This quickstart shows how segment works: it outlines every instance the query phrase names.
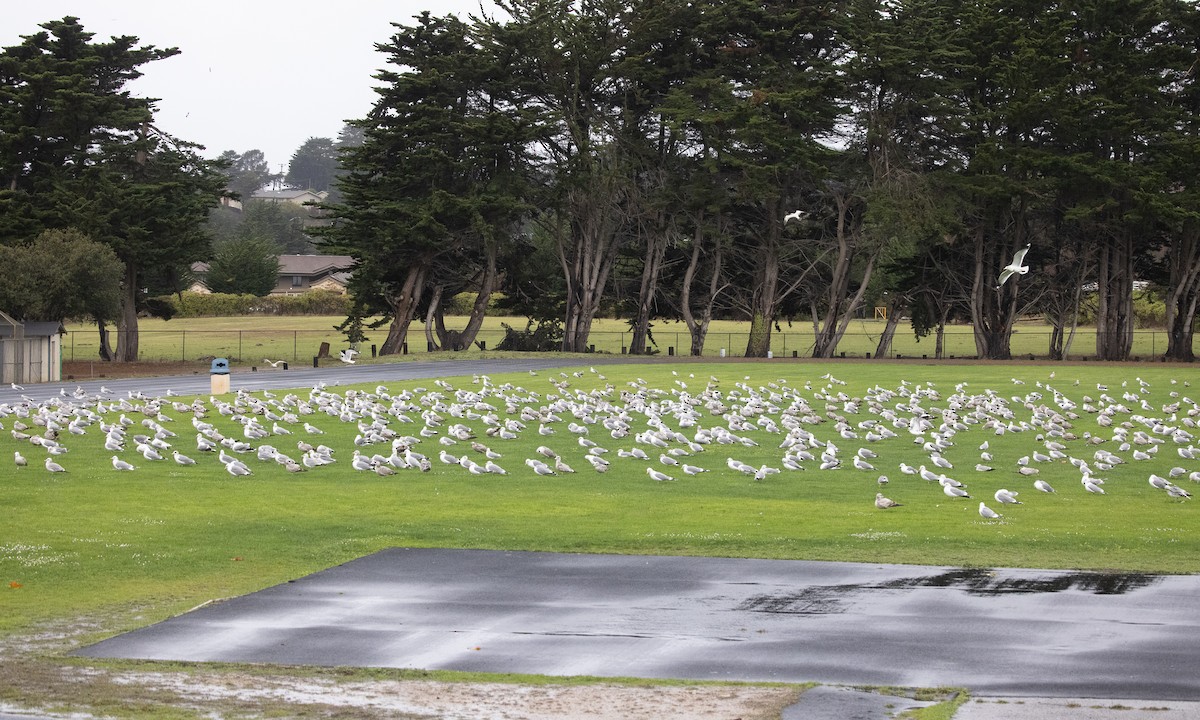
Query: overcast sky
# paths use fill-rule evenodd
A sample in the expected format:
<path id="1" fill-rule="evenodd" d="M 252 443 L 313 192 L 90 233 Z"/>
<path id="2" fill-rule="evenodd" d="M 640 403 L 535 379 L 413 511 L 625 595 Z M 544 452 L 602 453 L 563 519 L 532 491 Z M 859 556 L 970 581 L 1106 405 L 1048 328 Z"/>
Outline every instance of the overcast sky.
<path id="1" fill-rule="evenodd" d="M 204 156 L 215 157 L 225 150 L 262 150 L 274 173 L 287 166 L 293 152 L 309 137 L 336 138 L 345 120 L 364 116 L 375 100 L 373 75 L 385 63 L 373 46 L 392 37 L 391 22 L 408 23 L 425 8 L 437 15 L 478 13 L 480 0 L 239 0 L 209 0 L 187 4 L 161 0 L 21 0 L 5 3 L 0 31 L 0 46 L 18 45 L 21 36 L 39 32 L 39 24 L 72 14 L 98 42 L 114 35 L 136 35 L 143 45 L 180 48 L 178 56 L 142 65 L 144 76 L 129 86 L 135 96 L 160 98 L 155 123 L 165 132 L 205 146 Z"/>

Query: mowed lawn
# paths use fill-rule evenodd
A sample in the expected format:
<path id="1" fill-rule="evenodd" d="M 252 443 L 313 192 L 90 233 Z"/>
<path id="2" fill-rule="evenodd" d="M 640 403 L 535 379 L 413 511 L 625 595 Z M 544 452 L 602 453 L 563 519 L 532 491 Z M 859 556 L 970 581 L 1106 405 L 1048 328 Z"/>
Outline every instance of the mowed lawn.
<path id="1" fill-rule="evenodd" d="M 343 334 L 335 329 L 345 318 L 330 316 L 241 316 L 208 318 L 144 319 L 139 322 L 139 357 L 144 361 L 194 362 L 219 357 L 230 358 L 236 366 L 261 365 L 264 358 L 309 364 L 325 341 L 335 351 L 349 346 Z M 708 357 L 744 355 L 748 338 L 748 322 L 718 321 L 711 324 L 703 352 Z M 814 338 L 809 322 L 782 323 L 772 337 L 772 352 L 776 358 L 810 357 Z M 851 323 L 837 351 L 851 358 L 874 354 L 885 323 L 881 320 L 856 320 Z M 595 352 L 617 355 L 627 350 L 632 340 L 626 320 L 602 318 L 595 320 L 589 340 Z M 1018 323 L 1010 347 L 1015 357 L 1046 357 L 1051 330 L 1045 323 L 1030 321 Z M 685 323 L 673 321 L 656 321 L 651 330 L 651 349 L 664 356 L 689 354 L 690 338 Z M 62 345 L 65 361 L 86 361 L 98 358 L 99 332 L 92 325 L 70 324 Z M 936 356 L 935 337 L 916 338 L 905 320 L 897 330 L 890 356 L 916 358 Z M 946 328 L 943 355 L 956 358 L 975 357 L 976 351 L 970 325 L 955 325 Z M 524 331 L 527 319 L 512 317 L 487 317 L 477 339 L 489 351 L 495 351 L 505 336 L 505 325 Z M 1131 356 L 1144 359 L 1162 355 L 1167 349 L 1167 335 L 1164 330 L 1143 329 L 1135 331 Z M 1095 355 L 1095 328 L 1080 327 L 1072 344 L 1070 356 L 1077 359 Z M 427 346 L 424 324 L 414 321 L 408 335 L 409 355 L 426 356 Z M 362 350 L 369 357 L 370 345 L 381 345 L 387 335 L 386 327 L 368 331 Z M 464 318 L 448 318 L 447 327 L 460 328 L 466 323 Z M 111 343 L 119 344 L 117 330 L 110 328 Z M 476 355 L 483 352 L 476 345 L 464 352 Z"/>
<path id="2" fill-rule="evenodd" d="M 390 430 L 422 439 L 413 448 L 433 461 L 429 472 L 407 468 L 388 478 L 350 467 L 361 418 L 348 422 L 321 412 L 299 417 L 325 432 L 307 435 L 300 423 L 278 423 L 293 433 L 259 440 L 299 459 L 298 440 L 330 446 L 338 462 L 297 474 L 245 454 L 254 475 L 233 478 L 213 454 L 198 452 L 191 413 L 127 398 L 125 409 L 104 403 L 103 423 L 132 422 L 128 434 L 148 433 L 151 418 L 178 434 L 168 442 L 198 461 L 194 467 L 145 460 L 132 448 L 107 452 L 98 422 L 78 436 L 63 432 L 65 474 L 43 469 L 44 450 L 11 435 L 19 421 L 33 434 L 45 430 L 28 418 L 4 416 L 0 445 L 0 631 L 24 631 L 41 622 L 111 614 L 142 625 L 213 599 L 248 593 L 391 546 L 660 554 L 1186 573 L 1200 571 L 1200 522 L 1194 502 L 1177 500 L 1147 484 L 1149 474 L 1200 468 L 1176 452 L 1193 442 L 1168 430 L 1193 433 L 1192 368 L 1176 366 L 804 363 L 777 361 L 576 367 L 557 372 L 488 377 L 454 376 L 451 364 L 443 381 L 295 390 L 295 400 L 371 409 Z M 936 483 L 900 473 L 899 463 L 932 466 L 930 456 L 907 430 L 887 423 L 884 414 L 961 422 L 944 454 L 955 467 L 943 471 L 965 484 L 973 499 L 950 499 Z M 727 459 L 781 469 L 787 416 L 810 416 L 800 427 L 836 446 L 842 468 L 820 471 L 818 460 L 759 479 L 727 467 Z M 712 444 L 679 459 L 709 471 L 692 476 L 659 462 L 659 454 L 688 447 L 674 438 L 663 449 L 634 441 L 637 434 L 666 427 L 694 438 L 697 430 L 728 426 L 733 412 L 753 428 L 731 431 L 750 443 Z M 1035 478 L 1016 473 L 1018 459 L 1045 448 L 1060 414 L 1067 455 L 1094 463 L 1095 449 L 1111 450 L 1128 462 L 1095 474 L 1105 480 L 1103 496 L 1083 491 L 1079 470 L 1064 458 L 1038 464 Z M 467 440 L 444 446 L 439 439 L 458 423 L 495 451 L 506 474 L 474 474 L 438 459 L 441 451 L 486 462 Z M 542 476 L 525 465 L 541 445 L 555 450 L 576 472 Z M 600 474 L 587 463 L 572 424 L 587 428 L 587 437 L 609 450 L 610 471 Z M 486 436 L 488 405 L 502 422 L 542 412 L 512 439 Z M 241 426 L 203 397 L 208 421 L 228 437 L 243 437 Z M 903 506 L 879 511 L 873 504 L 881 473 L 891 480 L 881 491 Z M 862 447 L 875 452 L 874 470 L 854 469 L 850 457 Z M 999 487 L 1017 491 L 1024 505 L 1003 507 L 991 497 Z M 602 426 L 606 418 L 625 418 L 630 434 L 618 439 Z M 897 436 L 873 442 L 865 438 L 873 422 L 888 426 Z M 985 522 L 977 512 L 980 499 L 1004 515 L 1001 521 Z M 282 414 L 287 393 L 254 396 Z M 975 471 L 986 440 L 995 471 Z M 418 432 L 433 411 L 443 420 L 423 438 Z M 121 473 L 110 462 L 114 453 L 138 467 Z M 1038 477 L 1059 490 L 1053 496 L 1033 490 Z M 680 418 L 681 402 L 696 409 L 694 425 Z M 390 443 L 362 447 L 366 454 L 390 454 Z M 636 446 L 646 449 L 648 460 L 618 456 Z M 645 468 L 667 472 L 674 481 L 652 481 Z M 1156 448 L 1149 460 L 1132 460 L 1133 450 Z M 14 468 L 14 451 L 29 457 L 29 467 Z M 256 413 L 243 399 L 235 413 L 248 417 Z M 1185 475 L 1175 481 L 1189 491 L 1200 487 Z M 1119 429 L 1135 444 L 1121 451 Z M 1136 444 L 1137 432 L 1156 442 Z M 853 437 L 836 429 L 840 417 Z"/>

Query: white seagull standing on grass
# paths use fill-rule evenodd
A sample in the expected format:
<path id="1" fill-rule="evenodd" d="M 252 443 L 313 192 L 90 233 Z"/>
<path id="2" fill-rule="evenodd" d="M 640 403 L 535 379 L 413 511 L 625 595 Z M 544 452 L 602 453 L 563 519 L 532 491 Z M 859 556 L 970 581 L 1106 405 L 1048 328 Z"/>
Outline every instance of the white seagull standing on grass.
<path id="1" fill-rule="evenodd" d="M 988 507 L 982 502 L 979 503 L 979 512 L 980 516 L 987 520 L 998 519 L 1004 517 Z"/>
<path id="2" fill-rule="evenodd" d="M 1001 270 L 995 290 L 999 290 L 1010 277 L 1015 274 L 1019 274 L 1023 275 L 1029 273 L 1029 267 L 1022 264 L 1026 254 L 1032 245 L 1028 244 L 1026 246 L 1015 253 L 1010 263 Z"/>

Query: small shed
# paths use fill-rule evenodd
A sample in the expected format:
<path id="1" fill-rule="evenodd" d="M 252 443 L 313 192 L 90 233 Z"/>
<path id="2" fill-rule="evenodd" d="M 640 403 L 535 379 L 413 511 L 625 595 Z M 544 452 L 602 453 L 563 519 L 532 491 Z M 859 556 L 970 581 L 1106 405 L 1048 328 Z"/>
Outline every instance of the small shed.
<path id="1" fill-rule="evenodd" d="M 64 329 L 59 322 L 18 322 L 0 311 L 0 383 L 13 384 L 57 382 L 61 380 L 61 352 Z"/>

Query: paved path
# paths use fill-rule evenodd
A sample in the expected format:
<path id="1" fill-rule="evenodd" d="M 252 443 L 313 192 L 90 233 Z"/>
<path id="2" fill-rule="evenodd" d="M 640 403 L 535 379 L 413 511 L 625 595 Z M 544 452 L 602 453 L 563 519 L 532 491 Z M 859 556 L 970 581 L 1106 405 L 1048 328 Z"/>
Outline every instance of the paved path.
<path id="1" fill-rule="evenodd" d="M 594 358 L 511 358 L 417 361 L 360 365 L 339 365 L 316 368 L 307 367 L 284 370 L 266 367 L 252 373 L 246 368 L 236 367 L 230 376 L 231 390 L 257 391 L 311 387 L 322 382 L 328 385 L 346 385 L 360 383 L 373 383 L 467 375 L 556 370 L 569 367 L 658 362 L 664 361 L 653 357 L 598 356 Z M 91 380 L 83 382 L 71 381 L 26 385 L 23 390 L 15 390 L 7 385 L 0 386 L 0 403 L 12 403 L 28 397 L 36 401 L 43 401 L 59 396 L 61 391 L 71 393 L 80 388 L 89 395 L 95 395 L 103 388 L 110 390 L 112 397 L 124 396 L 131 392 L 141 392 L 149 396 L 161 396 L 170 392 L 181 395 L 208 395 L 211 389 L 211 374 L 203 373 L 197 375 Z"/>
<path id="2" fill-rule="evenodd" d="M 83 649 L 85 656 L 173 660 L 396 667 L 489 672 L 910 686 L 962 686 L 984 695 L 1200 701 L 1200 616 L 1194 611 L 1200 577 L 1124 575 L 1021 570 L 965 570 L 935 567 L 757 560 L 393 548 L 283 585 L 205 608 Z"/>

